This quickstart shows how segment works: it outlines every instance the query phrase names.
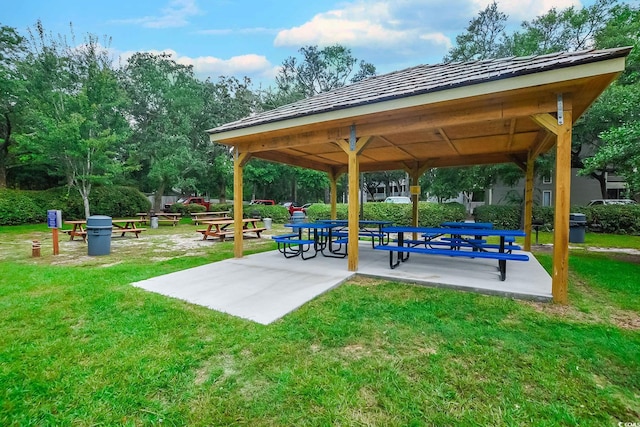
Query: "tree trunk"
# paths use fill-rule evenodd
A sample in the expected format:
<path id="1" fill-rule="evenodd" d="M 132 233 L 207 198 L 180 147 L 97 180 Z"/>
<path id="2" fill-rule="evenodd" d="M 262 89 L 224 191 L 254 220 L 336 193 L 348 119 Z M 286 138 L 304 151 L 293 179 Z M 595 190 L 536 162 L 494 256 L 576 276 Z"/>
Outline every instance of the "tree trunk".
<path id="1" fill-rule="evenodd" d="M 602 172 L 598 174 L 594 172 L 590 175 L 598 181 L 600 186 L 601 196 L 603 199 L 607 199 L 606 178 L 606 172 Z"/>
<path id="2" fill-rule="evenodd" d="M 222 204 L 226 203 L 226 182 L 225 184 L 224 182 L 220 184 L 219 191 L 219 202 Z"/>
<path id="3" fill-rule="evenodd" d="M 89 196 L 91 188 L 91 185 L 82 184 L 82 186 L 78 185 L 78 189 L 81 196 L 83 200 L 83 204 L 85 212 L 85 219 L 86 219 L 91 215 L 90 211 Z"/>
<path id="4" fill-rule="evenodd" d="M 159 187 L 155 190 L 154 197 L 153 209 L 156 213 L 157 212 L 163 211 L 164 207 L 162 204 L 162 197 L 164 192 L 165 186 L 164 182 L 162 182 Z"/>
<path id="5" fill-rule="evenodd" d="M 4 140 L 0 146 L 0 188 L 7 188 L 7 183 L 6 179 L 7 177 L 7 169 L 9 153 L 9 149 L 11 134 L 11 122 L 8 114 L 6 112 L 4 115 L 5 122 L 3 128 L 3 133 L 1 136 Z"/>

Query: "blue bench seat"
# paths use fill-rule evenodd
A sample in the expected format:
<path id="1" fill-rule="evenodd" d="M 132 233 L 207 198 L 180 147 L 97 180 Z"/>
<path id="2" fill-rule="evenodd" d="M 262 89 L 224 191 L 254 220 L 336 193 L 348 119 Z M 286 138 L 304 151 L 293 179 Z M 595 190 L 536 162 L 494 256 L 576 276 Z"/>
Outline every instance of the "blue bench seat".
<path id="1" fill-rule="evenodd" d="M 317 253 L 314 240 L 306 239 L 301 239 L 295 232 L 290 234 L 272 236 L 272 239 L 277 242 L 278 251 L 282 253 L 285 258 L 291 258 L 297 256 L 301 256 L 302 259 L 309 259 L 315 257 Z M 312 247 L 314 248 L 313 252 L 313 256 L 305 256 L 309 251 L 310 253 Z"/>
<path id="2" fill-rule="evenodd" d="M 506 277 L 506 260 L 519 261 L 529 261 L 528 255 L 520 254 L 493 252 L 471 251 L 464 251 L 452 249 L 445 249 L 422 247 L 394 246 L 395 245 L 378 245 L 373 249 L 381 250 L 385 250 L 389 251 L 390 257 L 390 268 L 395 268 L 403 261 L 408 260 L 408 254 L 413 253 L 458 257 L 477 258 L 491 259 L 498 260 L 501 281 L 504 281 Z M 398 258 L 397 262 L 393 263 L 393 253 L 398 251 Z M 399 253 L 407 253 L 407 258 L 401 257 Z"/>

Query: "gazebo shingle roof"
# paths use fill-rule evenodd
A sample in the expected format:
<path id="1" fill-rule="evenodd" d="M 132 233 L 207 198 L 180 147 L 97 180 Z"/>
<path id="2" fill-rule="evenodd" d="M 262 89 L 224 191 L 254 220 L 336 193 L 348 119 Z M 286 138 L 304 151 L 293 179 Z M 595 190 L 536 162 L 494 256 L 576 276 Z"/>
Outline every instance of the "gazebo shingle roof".
<path id="1" fill-rule="evenodd" d="M 213 134 L 310 115 L 355 107 L 363 105 L 488 82 L 600 61 L 628 55 L 629 47 L 603 50 L 590 50 L 566 53 L 566 52 L 524 57 L 514 57 L 468 62 L 458 62 L 430 65 L 421 65 L 369 78 L 365 80 L 267 111 L 210 129 L 208 133 Z"/>

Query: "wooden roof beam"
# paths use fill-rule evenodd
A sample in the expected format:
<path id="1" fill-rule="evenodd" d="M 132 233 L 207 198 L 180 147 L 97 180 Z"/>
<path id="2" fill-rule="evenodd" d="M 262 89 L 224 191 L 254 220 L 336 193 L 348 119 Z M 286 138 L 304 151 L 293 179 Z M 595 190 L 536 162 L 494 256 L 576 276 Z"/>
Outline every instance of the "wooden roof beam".
<path id="1" fill-rule="evenodd" d="M 297 166 L 310 169 L 327 172 L 331 172 L 334 166 L 326 163 L 315 162 L 303 157 L 293 156 L 279 152 L 267 151 L 265 152 L 261 152 L 253 153 L 253 157 L 274 162 Z"/>
<path id="2" fill-rule="evenodd" d="M 459 155 L 460 154 L 457 148 L 456 147 L 447 135 L 443 128 L 439 127 L 437 130 L 440 135 L 444 141 L 448 142 L 447 143 L 454 152 Z"/>
<path id="3" fill-rule="evenodd" d="M 505 99 L 492 102 L 472 103 L 465 108 L 445 109 L 435 110 L 435 106 L 428 106 L 422 110 L 398 113 L 394 113 L 393 117 L 383 120 L 376 120 L 372 117 L 365 116 L 355 119 L 358 137 L 417 131 L 428 129 L 444 128 L 453 125 L 464 125 L 473 123 L 504 119 L 508 117 L 532 115 L 553 111 L 555 105 L 555 98 L 540 99 L 534 106 L 520 100 Z M 342 125 L 314 131 L 302 131 L 306 127 L 301 127 L 299 133 L 295 133 L 295 128 L 290 129 L 291 134 L 282 136 L 270 137 L 266 134 L 226 140 L 216 140 L 215 135 L 211 135 L 211 140 L 226 145 L 234 145 L 252 152 L 264 151 L 310 144 L 333 142 L 340 140 L 348 140 L 350 136 L 351 125 Z"/>

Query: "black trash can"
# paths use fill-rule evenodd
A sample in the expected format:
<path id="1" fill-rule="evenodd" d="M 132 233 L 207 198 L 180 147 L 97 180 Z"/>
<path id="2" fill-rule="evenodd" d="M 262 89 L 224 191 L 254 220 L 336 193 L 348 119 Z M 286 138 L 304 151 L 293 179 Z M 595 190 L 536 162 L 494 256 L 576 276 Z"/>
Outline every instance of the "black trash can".
<path id="1" fill-rule="evenodd" d="M 101 215 L 95 215 L 87 218 L 86 228 L 88 240 L 88 255 L 91 256 L 110 255 L 110 248 L 112 229 L 112 217 Z"/>
<path id="2" fill-rule="evenodd" d="M 569 240 L 570 243 L 585 243 L 586 219 L 586 215 L 581 213 L 570 213 Z"/>

